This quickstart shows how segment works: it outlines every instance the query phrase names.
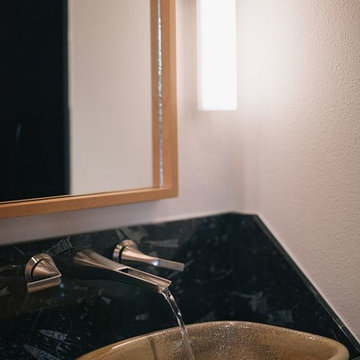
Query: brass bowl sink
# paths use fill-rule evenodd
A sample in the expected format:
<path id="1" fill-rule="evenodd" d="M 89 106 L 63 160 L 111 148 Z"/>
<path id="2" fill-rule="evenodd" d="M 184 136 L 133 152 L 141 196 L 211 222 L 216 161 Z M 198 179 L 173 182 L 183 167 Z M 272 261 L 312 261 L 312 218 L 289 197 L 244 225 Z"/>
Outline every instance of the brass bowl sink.
<path id="1" fill-rule="evenodd" d="M 349 356 L 347 349 L 336 341 L 315 335 L 273 326 L 246 322 L 223 322 L 215 322 L 201 323 L 187 326 L 191 344 L 196 360 L 347 360 Z M 82 356 L 77 360 L 188 360 L 184 351 L 179 328 L 171 328 L 122 341 L 102 348 Z"/>

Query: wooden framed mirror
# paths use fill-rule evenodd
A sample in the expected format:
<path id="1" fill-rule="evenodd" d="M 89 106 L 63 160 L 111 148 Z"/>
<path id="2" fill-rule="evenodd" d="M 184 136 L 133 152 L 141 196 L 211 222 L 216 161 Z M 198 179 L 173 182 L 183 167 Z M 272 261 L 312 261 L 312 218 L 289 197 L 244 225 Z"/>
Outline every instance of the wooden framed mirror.
<path id="1" fill-rule="evenodd" d="M 148 104 L 150 124 L 146 124 L 150 131 L 150 150 L 144 159 L 150 159 L 150 168 L 147 160 L 144 161 L 150 169 L 150 185 L 127 185 L 123 188 L 116 187 L 117 181 L 111 173 L 103 175 L 112 181 L 103 187 L 88 186 L 73 193 L 70 188 L 76 188 L 74 180 L 65 180 L 65 191 L 51 195 L 39 195 L 30 191 L 24 195 L 7 197 L 7 186 L 12 187 L 12 178 L 2 181 L 2 190 L 3 198 L 0 197 L 0 218 L 6 218 L 110 206 L 163 199 L 178 196 L 177 151 L 177 119 L 176 96 L 176 48 L 175 25 L 175 0 L 64 0 L 66 4 L 66 25 L 71 24 L 74 30 L 78 25 L 73 24 L 74 19 L 68 14 L 77 11 L 73 5 L 75 1 L 77 6 L 82 2 L 88 6 L 97 1 L 103 8 L 107 3 L 117 6 L 123 1 L 128 1 L 127 5 L 142 2 L 147 10 L 149 31 L 149 78 L 149 98 Z M 95 21 L 109 20 L 104 14 L 102 19 L 99 11 L 95 9 L 93 13 L 94 17 L 80 27 L 78 34 L 70 34 L 66 31 L 67 44 L 66 48 L 68 56 L 63 67 L 69 74 L 73 71 L 76 78 L 70 80 L 70 75 L 61 78 L 62 84 L 66 86 L 63 92 L 70 102 L 68 118 L 75 113 L 82 118 L 86 127 L 79 131 L 69 120 L 62 129 L 70 130 L 70 135 L 66 135 L 65 143 L 68 147 L 64 152 L 64 157 L 68 167 L 64 174 L 70 176 L 77 172 L 81 175 L 85 173 L 87 177 L 92 179 L 97 175 L 101 179 L 103 170 L 91 173 L 86 173 L 88 167 L 95 162 L 95 156 L 99 164 L 106 161 L 119 170 L 120 177 L 131 170 L 117 162 L 120 153 L 131 154 L 136 145 L 137 137 L 129 141 L 129 145 L 121 147 L 123 141 L 118 141 L 119 145 L 115 152 L 110 150 L 116 161 L 105 158 L 98 155 L 101 147 L 107 147 L 107 144 L 98 147 L 94 137 L 98 137 L 99 130 L 97 119 L 102 122 L 104 117 L 99 112 L 104 103 L 90 100 L 100 98 L 102 89 L 98 82 L 94 87 L 99 92 L 91 92 L 89 84 L 80 83 L 79 78 L 87 79 L 92 76 L 107 84 L 106 68 L 99 77 L 95 67 L 99 61 L 92 58 L 98 53 L 108 60 L 116 57 L 111 54 L 104 56 L 103 50 L 91 49 L 92 53 L 83 53 L 83 58 L 70 59 L 79 51 L 73 48 L 77 42 L 84 47 L 88 42 L 84 39 L 85 29 L 91 30 L 91 44 L 104 40 L 104 36 L 98 36 L 101 31 L 95 30 L 93 25 Z M 70 157 L 74 140 L 80 138 L 90 125 L 92 120 L 96 131 L 92 139 L 79 141 L 90 143 L 89 149 L 82 150 L 84 167 L 79 171 L 72 167 L 76 161 Z M 0 171 L 4 177 L 13 170 L 13 160 L 10 161 L 10 171 L 4 165 L 4 156 L 12 155 L 14 148 L 18 149 L 25 124 L 16 120 L 12 126 L 12 136 L 16 141 L 10 150 L 7 140 L 2 142 L 8 147 L 1 149 L 2 157 L 0 164 Z M 143 97 L 141 92 L 143 85 L 133 91 L 138 98 L 122 101 L 126 103 L 133 102 L 132 109 L 145 108 L 140 101 Z M 107 39 L 111 38 L 110 49 L 115 44 L 122 47 L 122 43 L 118 44 L 117 37 L 110 25 L 111 21 L 105 21 L 107 27 L 111 30 L 110 36 L 105 35 Z M 126 42 L 138 36 L 144 37 L 144 32 L 140 29 L 131 30 L 127 28 L 129 32 Z M 24 176 L 19 175 L 23 169 L 19 172 L 14 172 L 16 179 L 26 183 L 28 174 L 24 171 Z M 108 99 L 114 97 L 114 103 L 121 102 L 122 98 L 113 96 L 116 92 L 112 91 L 110 96 L 104 96 L 106 106 Z M 128 124 L 121 130 L 108 129 L 108 133 L 123 134 L 130 125 Z M 3 61 L 2 69 L 9 72 L 8 65 L 13 62 L 9 54 L 8 63 Z M 124 77 L 132 71 L 132 75 L 128 76 L 135 84 L 134 70 L 130 68 L 124 72 Z M 98 115 L 91 118 L 96 112 L 96 108 L 87 109 L 85 104 L 98 105 Z M 140 9 L 136 8 L 131 11 L 139 17 L 144 15 Z M 80 105 L 74 105 L 74 98 L 77 94 L 81 98 Z M 120 56 L 114 63 L 126 62 L 126 56 Z M 127 61 L 131 68 L 135 66 L 130 56 Z M 13 107 L 13 98 L 4 107 Z M 130 86 L 126 84 L 125 93 L 130 92 Z M 109 79 L 113 81 L 115 70 L 110 75 Z M 142 132 L 142 125 L 138 125 L 137 131 Z M 118 89 L 115 81 L 112 89 Z M 45 174 L 44 183 L 50 176 Z M 55 154 L 61 153 L 52 147 Z M 110 108 L 115 105 L 109 105 L 104 113 Z M 137 119 L 129 119 L 133 124 Z M 113 8 L 109 13 L 116 14 Z M 19 17 L 19 8 L 15 12 Z M 133 59 L 141 57 L 135 54 Z M 84 18 L 79 13 L 77 18 Z M 2 131 L 3 140 L 6 132 Z M 8 82 L 14 82 L 12 77 Z M 137 167 L 143 167 L 140 162 Z M 135 73 L 142 73 L 141 69 Z M 46 142 L 52 143 L 50 138 Z M 46 123 L 52 119 L 47 118 Z M 115 18 L 114 24 L 118 23 Z"/>

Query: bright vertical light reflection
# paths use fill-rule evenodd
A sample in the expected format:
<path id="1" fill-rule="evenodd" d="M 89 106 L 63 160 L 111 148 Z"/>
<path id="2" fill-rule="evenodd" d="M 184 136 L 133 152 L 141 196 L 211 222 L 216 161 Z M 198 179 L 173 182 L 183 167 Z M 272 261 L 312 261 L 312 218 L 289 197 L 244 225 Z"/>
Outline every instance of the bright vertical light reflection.
<path id="1" fill-rule="evenodd" d="M 236 110 L 237 104 L 237 73 L 236 42 L 236 0 L 197 0 L 197 12 L 198 80 L 198 102 L 199 110 Z"/>

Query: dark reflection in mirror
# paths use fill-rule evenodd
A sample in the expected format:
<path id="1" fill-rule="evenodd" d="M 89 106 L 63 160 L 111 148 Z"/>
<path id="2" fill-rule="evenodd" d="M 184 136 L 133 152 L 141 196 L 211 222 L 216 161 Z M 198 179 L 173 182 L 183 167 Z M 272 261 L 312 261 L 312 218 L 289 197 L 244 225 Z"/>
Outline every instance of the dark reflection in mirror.
<path id="1" fill-rule="evenodd" d="M 0 201 L 23 199 L 69 194 L 69 158 L 67 66 L 67 0 L 0 0 L 0 42 L 1 46 L 0 77 L 1 98 L 0 115 Z"/>

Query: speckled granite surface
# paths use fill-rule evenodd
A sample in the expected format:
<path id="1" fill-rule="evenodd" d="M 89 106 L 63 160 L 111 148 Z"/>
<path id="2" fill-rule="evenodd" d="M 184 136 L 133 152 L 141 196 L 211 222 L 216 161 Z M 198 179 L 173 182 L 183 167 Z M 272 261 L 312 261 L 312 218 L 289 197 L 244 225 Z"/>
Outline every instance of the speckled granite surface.
<path id="1" fill-rule="evenodd" d="M 186 263 L 186 270 L 182 273 L 147 268 L 151 273 L 170 278 L 173 282 L 171 289 L 183 313 L 184 319 L 188 323 L 216 320 L 246 320 L 278 325 L 310 332 L 336 339 L 348 347 L 353 359 L 360 355 L 351 342 L 340 329 L 335 316 L 324 307 L 318 295 L 279 246 L 257 217 L 234 214 L 225 214 L 216 216 L 150 225 L 125 227 L 119 229 L 3 247 L 0 252 L 0 359 L 31 359 L 44 360 L 74 359 L 79 355 L 122 339 L 177 325 L 162 296 L 140 288 L 108 281 L 79 280 L 71 267 L 72 256 L 80 249 L 89 247 L 108 257 L 117 243 L 124 238 L 130 238 L 138 242 L 144 251 L 162 257 Z M 63 275 L 62 286 L 31 294 L 26 294 L 23 276 L 24 266 L 31 256 L 44 251 L 52 256 Z"/>

